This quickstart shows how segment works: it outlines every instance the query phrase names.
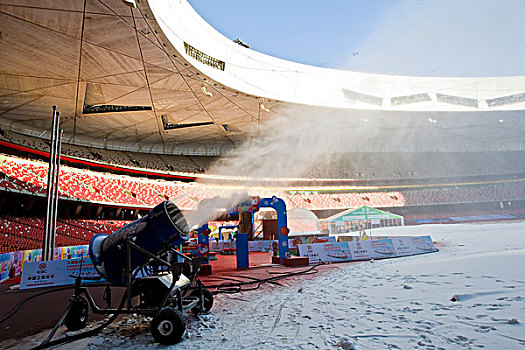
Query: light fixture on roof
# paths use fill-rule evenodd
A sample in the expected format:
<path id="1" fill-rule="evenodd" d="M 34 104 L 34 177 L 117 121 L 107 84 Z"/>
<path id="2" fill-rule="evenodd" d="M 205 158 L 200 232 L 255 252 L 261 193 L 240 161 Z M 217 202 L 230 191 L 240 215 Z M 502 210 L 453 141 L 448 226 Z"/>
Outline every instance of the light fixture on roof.
<path id="1" fill-rule="evenodd" d="M 136 8 L 137 8 L 137 5 L 135 0 L 122 0 L 123 3 L 131 7 Z"/>
<path id="2" fill-rule="evenodd" d="M 222 124 L 222 128 L 223 127 L 225 131 L 232 133 L 232 132 L 239 133 L 242 131 L 238 128 L 230 124 Z"/>
<path id="3" fill-rule="evenodd" d="M 250 46 L 249 44 L 245 43 L 239 38 L 238 37 L 235 41 L 234 39 L 234 43 L 238 43 L 237 44 L 246 48 L 249 48 Z"/>
<path id="4" fill-rule="evenodd" d="M 366 118 L 360 117 L 360 120 L 364 122 L 367 122 L 369 120 Z"/>
<path id="5" fill-rule="evenodd" d="M 430 117 L 427 118 L 429 122 L 433 123 L 437 123 L 437 120 L 433 119 Z"/>
<path id="6" fill-rule="evenodd" d="M 202 85 L 201 88 L 202 93 L 210 97 L 214 97 L 213 96 L 212 92 L 208 91 L 205 85 Z"/>
<path id="7" fill-rule="evenodd" d="M 504 121 L 504 119 L 499 119 L 499 123 L 503 123 Z"/>
<path id="8" fill-rule="evenodd" d="M 180 129 L 194 127 L 201 126 L 212 125 L 215 123 L 213 122 L 198 122 L 194 123 L 178 124 L 170 124 L 166 115 L 161 115 L 161 118 L 164 130 Z"/>
<path id="9" fill-rule="evenodd" d="M 93 104 L 94 105 L 86 104 L 83 107 L 82 114 L 94 114 L 113 113 L 136 112 L 144 111 L 148 111 L 152 110 L 152 106 L 143 106 L 139 105 L 135 106 L 115 105 Z"/>
<path id="10" fill-rule="evenodd" d="M 259 104 L 261 110 L 265 111 L 266 112 L 270 112 L 270 110 L 264 106 L 264 105 L 261 101 Z"/>

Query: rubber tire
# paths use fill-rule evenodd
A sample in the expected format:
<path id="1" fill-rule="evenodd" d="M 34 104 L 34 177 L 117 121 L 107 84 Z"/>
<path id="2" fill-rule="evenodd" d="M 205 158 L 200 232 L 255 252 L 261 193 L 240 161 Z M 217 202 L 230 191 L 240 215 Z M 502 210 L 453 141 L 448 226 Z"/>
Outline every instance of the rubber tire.
<path id="1" fill-rule="evenodd" d="M 192 309 L 192 312 L 196 314 L 205 313 L 207 313 L 212 307 L 214 302 L 214 298 L 212 293 L 207 289 L 203 287 L 202 292 L 202 293 L 204 297 L 204 308 L 201 308 L 201 307 L 200 303 Z M 200 298 L 200 294 L 198 288 L 190 293 L 190 296 L 196 296 Z"/>
<path id="2" fill-rule="evenodd" d="M 165 345 L 172 345 L 177 343 L 181 340 L 186 328 L 186 318 L 177 308 L 165 307 L 158 311 L 153 318 L 151 325 L 151 333 L 154 339 L 159 343 Z"/>
<path id="3" fill-rule="evenodd" d="M 65 325 L 69 331 L 76 331 L 81 329 L 85 327 L 88 319 L 89 313 L 89 306 L 87 300 L 82 296 L 72 302 L 72 305 L 64 320 Z"/>

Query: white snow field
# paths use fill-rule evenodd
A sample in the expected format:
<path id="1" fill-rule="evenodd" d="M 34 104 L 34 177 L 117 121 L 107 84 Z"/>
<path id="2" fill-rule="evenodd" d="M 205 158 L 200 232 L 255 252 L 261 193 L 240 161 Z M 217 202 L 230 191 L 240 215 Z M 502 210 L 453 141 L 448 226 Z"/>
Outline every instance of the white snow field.
<path id="1" fill-rule="evenodd" d="M 188 314 L 188 329 L 182 341 L 169 349 L 443 349 L 525 349 L 525 222 L 413 226 L 372 230 L 372 235 L 431 235 L 440 252 L 371 262 L 336 264 L 321 269 L 322 273 L 279 281 L 283 286 L 265 285 L 258 290 L 237 294 L 217 295 L 214 308 L 208 315 L 195 316 Z M 146 326 L 139 327 L 134 320 L 123 320 L 98 336 L 64 346 L 68 349 L 152 348 L 163 347 L 155 344 Z"/>

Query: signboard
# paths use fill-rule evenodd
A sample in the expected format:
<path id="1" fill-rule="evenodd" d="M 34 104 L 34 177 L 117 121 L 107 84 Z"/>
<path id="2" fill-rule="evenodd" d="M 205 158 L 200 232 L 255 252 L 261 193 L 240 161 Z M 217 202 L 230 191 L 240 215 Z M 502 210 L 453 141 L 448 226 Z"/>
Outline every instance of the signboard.
<path id="1" fill-rule="evenodd" d="M 346 242 L 348 245 L 354 260 L 364 260 L 373 259 L 372 248 L 370 245 L 371 241 L 365 240 L 367 241 L 356 241 Z"/>
<path id="2" fill-rule="evenodd" d="M 53 261 L 46 261 L 28 262 L 24 263 L 21 281 L 20 285 L 20 289 L 28 289 L 44 287 L 67 285 L 73 285 L 75 281 L 75 277 L 79 275 L 81 265 L 82 267 L 81 276 L 87 278 L 96 278 L 101 277 L 94 268 L 89 257 L 82 258 Z M 101 280 L 83 280 L 82 283 L 97 282 Z"/>
<path id="3" fill-rule="evenodd" d="M 316 264 L 322 262 L 329 262 L 348 261 L 378 259 L 390 258 L 394 257 L 421 254 L 437 251 L 430 236 L 419 236 L 417 237 L 396 237 L 381 239 L 318 244 L 298 244 L 298 251 L 300 256 L 309 258 L 311 264 Z"/>
<path id="4" fill-rule="evenodd" d="M 29 262 L 37 262 L 41 260 L 42 256 L 42 250 L 40 249 L 34 249 L 32 250 L 27 250 L 23 251 L 23 261 L 24 263 Z"/>
<path id="5" fill-rule="evenodd" d="M 393 238 L 392 240 L 394 247 L 397 256 L 405 256 L 414 254 L 414 246 L 413 248 L 411 241 L 412 243 L 411 237 L 400 237 L 396 238 Z"/>
<path id="6" fill-rule="evenodd" d="M 27 250 L 0 254 L 0 281 L 15 277 L 21 274 L 22 270 L 23 264 L 27 262 L 38 262 L 42 260 L 42 256 L 41 249 L 34 249 L 32 250 Z M 77 245 L 79 246 L 56 247 L 54 251 L 54 260 L 73 259 L 88 255 L 88 245 Z"/>
<path id="7" fill-rule="evenodd" d="M 11 269 L 11 254 L 9 253 L 3 253 L 5 254 L 0 254 L 0 282 L 4 280 L 5 279 L 9 278 L 10 271 Z"/>
<path id="8" fill-rule="evenodd" d="M 434 245 L 430 236 L 420 236 L 418 237 L 410 237 L 411 239 L 412 245 L 414 246 L 415 250 L 415 254 L 427 253 L 432 252 L 436 252 L 437 250 Z"/>
<path id="9" fill-rule="evenodd" d="M 236 243 L 235 241 L 223 240 L 225 241 L 221 241 L 215 242 L 217 241 L 212 241 L 210 244 L 210 251 L 217 252 L 221 252 L 225 250 L 226 249 L 232 249 L 236 248 Z"/>
<path id="10" fill-rule="evenodd" d="M 255 241 L 248 241 L 248 251 L 251 252 L 269 252 L 272 246 L 272 241 L 270 240 L 259 240 Z"/>
<path id="11" fill-rule="evenodd" d="M 308 236 L 303 238 L 305 244 L 311 243 L 309 244 L 324 243 L 335 243 L 336 241 L 336 237 L 332 236 L 314 237 L 316 236 Z"/>
<path id="12" fill-rule="evenodd" d="M 55 248 L 55 256 L 57 253 L 57 249 L 61 249 L 62 256 L 62 260 L 79 258 L 83 256 L 87 256 L 88 254 L 88 245 L 80 245 L 78 246 L 72 246 L 57 248 Z M 57 260 L 59 259 L 54 259 Z"/>
<path id="13" fill-rule="evenodd" d="M 384 258 L 388 258 L 396 256 L 393 244 L 391 239 L 382 239 L 378 240 L 369 240 L 370 247 L 371 251 L 370 251 L 373 258 L 376 259 Z"/>
<path id="14" fill-rule="evenodd" d="M 419 236 L 417 237 L 403 237 L 393 238 L 392 240 L 397 256 L 402 256 L 418 254 L 433 252 L 437 251 L 432 241 L 430 236 Z"/>
<path id="15" fill-rule="evenodd" d="M 336 243 L 336 237 L 317 237 L 309 236 L 307 237 L 297 237 L 288 239 L 288 246 L 292 249 L 296 249 L 298 245 L 303 244 L 331 243 Z M 272 246 L 272 240 L 257 240 L 255 241 L 249 241 L 248 243 L 249 251 L 252 252 L 269 252 Z M 273 242 L 277 242 L 276 240 Z"/>
<path id="16" fill-rule="evenodd" d="M 289 239 L 288 240 L 288 244 L 290 249 L 297 249 L 297 246 L 304 243 L 304 241 L 303 237 L 295 237 L 297 238 Z"/>
<path id="17" fill-rule="evenodd" d="M 348 244 L 344 242 L 340 243 L 334 242 L 336 243 L 326 243 L 304 244 L 299 244 L 298 247 L 299 255 L 303 257 L 309 257 L 309 264 L 315 264 L 323 262 L 331 262 L 352 261 L 352 256 Z"/>
<path id="18" fill-rule="evenodd" d="M 366 236 L 366 239 L 362 239 L 364 238 L 356 235 L 340 235 L 337 237 L 337 241 L 340 242 L 358 241 L 367 240 L 379 240 L 390 239 L 399 238 L 403 236 Z"/>

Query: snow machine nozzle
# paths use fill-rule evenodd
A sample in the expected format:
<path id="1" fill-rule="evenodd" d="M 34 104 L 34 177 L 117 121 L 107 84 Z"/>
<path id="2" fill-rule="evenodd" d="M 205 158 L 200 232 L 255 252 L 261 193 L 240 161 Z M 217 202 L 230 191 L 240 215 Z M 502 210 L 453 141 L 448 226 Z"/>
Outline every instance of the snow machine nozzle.
<path id="1" fill-rule="evenodd" d="M 177 206 L 172 201 L 164 201 L 149 211 L 147 215 L 121 228 L 110 235 L 100 234 L 96 235 L 91 239 L 89 247 L 89 255 L 96 270 L 110 283 L 117 286 L 125 286 L 127 279 L 126 275 L 127 259 L 126 242 L 129 241 L 152 254 L 159 255 L 170 246 L 177 247 L 189 239 L 189 225 Z M 130 254 L 130 267 L 131 271 L 145 263 L 150 258 L 138 250 L 133 249 Z"/>

